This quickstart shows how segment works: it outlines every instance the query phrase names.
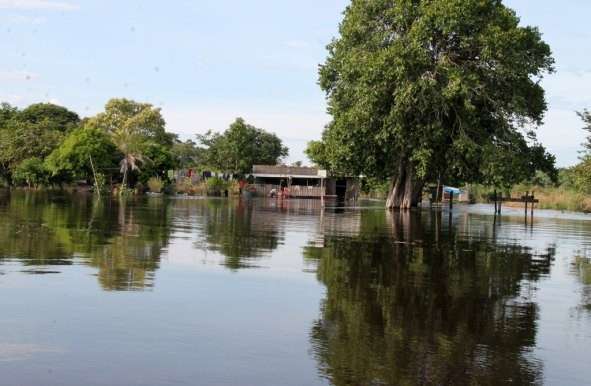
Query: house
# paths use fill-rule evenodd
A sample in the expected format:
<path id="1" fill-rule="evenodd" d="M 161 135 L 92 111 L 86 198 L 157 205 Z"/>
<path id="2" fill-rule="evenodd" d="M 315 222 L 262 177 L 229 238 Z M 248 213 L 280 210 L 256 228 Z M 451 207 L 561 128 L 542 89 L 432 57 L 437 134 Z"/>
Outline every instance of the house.
<path id="1" fill-rule="evenodd" d="M 252 176 L 254 180 L 253 186 L 256 194 L 260 196 L 268 196 L 275 192 L 281 192 L 282 187 L 286 189 L 288 197 L 299 198 L 335 198 L 343 200 L 356 199 L 359 193 L 359 185 L 355 178 L 342 178 L 328 175 L 327 171 L 314 167 L 308 167 L 277 165 L 254 165 L 252 172 Z"/>

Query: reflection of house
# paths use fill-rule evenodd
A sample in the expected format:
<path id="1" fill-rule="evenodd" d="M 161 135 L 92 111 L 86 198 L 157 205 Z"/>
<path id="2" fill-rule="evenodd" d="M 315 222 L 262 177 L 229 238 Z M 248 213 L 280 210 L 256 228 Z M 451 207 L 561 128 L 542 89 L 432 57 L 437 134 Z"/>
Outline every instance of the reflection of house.
<path id="1" fill-rule="evenodd" d="M 357 197 L 359 189 L 357 181 L 351 178 L 341 178 L 329 176 L 326 171 L 313 167 L 274 166 L 262 165 L 254 165 L 253 170 L 254 184 L 257 194 L 267 196 L 274 190 L 279 193 L 282 187 L 287 188 L 287 193 L 290 197 L 307 198 L 319 198 L 323 197 L 345 199 L 353 199 Z"/>

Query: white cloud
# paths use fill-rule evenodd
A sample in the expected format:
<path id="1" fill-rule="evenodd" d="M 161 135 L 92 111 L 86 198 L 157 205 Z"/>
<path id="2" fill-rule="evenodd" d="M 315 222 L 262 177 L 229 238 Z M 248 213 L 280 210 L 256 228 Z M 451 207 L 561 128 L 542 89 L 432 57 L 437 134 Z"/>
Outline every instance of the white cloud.
<path id="1" fill-rule="evenodd" d="M 27 81 L 34 80 L 39 78 L 38 74 L 27 71 L 15 70 L 0 70 L 0 81 L 6 82 L 10 82 Z"/>
<path id="2" fill-rule="evenodd" d="M 34 10 L 47 10 L 70 11 L 79 9 L 78 5 L 67 2 L 48 0 L 0 0 L 0 8 L 7 9 Z"/>

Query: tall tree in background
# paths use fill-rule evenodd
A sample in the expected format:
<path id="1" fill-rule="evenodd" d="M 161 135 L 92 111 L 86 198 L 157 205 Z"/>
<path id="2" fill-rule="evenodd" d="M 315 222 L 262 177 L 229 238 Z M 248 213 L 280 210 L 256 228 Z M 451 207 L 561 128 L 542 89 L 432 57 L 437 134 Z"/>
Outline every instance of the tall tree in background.
<path id="1" fill-rule="evenodd" d="M 587 193 L 591 193 L 591 112 L 587 109 L 577 113 L 582 120 L 584 124 L 583 130 L 587 131 L 587 136 L 584 143 L 582 144 L 583 148 L 580 152 L 580 163 L 573 167 L 572 170 L 574 179 L 573 184 L 575 188 L 579 191 Z"/>
<path id="2" fill-rule="evenodd" d="M 328 46 L 329 56 L 320 69 L 320 85 L 327 95 L 329 112 L 333 118 L 323 135 L 322 143 L 313 143 L 307 152 L 312 160 L 335 172 L 392 179 L 387 205 L 391 208 L 408 208 L 418 204 L 424 183 L 441 178 L 457 181 L 482 182 L 501 174 L 501 183 L 526 176 L 520 175 L 531 164 L 529 148 L 539 147 L 531 128 L 541 124 L 546 107 L 544 92 L 539 82 L 543 75 L 553 70 L 551 52 L 537 28 L 519 26 L 519 17 L 498 0 L 353 0 L 347 9 L 340 27 L 340 36 Z"/>
<path id="3" fill-rule="evenodd" d="M 91 156 L 97 172 L 112 174 L 112 170 L 116 168 L 120 157 L 118 150 L 113 143 L 109 134 L 95 127 L 84 126 L 74 130 L 69 134 L 57 148 L 53 150 L 49 156 L 45 159 L 45 163 L 52 176 L 60 181 L 70 181 L 74 179 L 83 179 L 93 175 L 92 167 L 90 163 Z"/>
<path id="4" fill-rule="evenodd" d="M 127 187 L 130 172 L 139 171 L 141 163 L 149 163 L 161 158 L 159 152 L 166 153 L 164 158 L 168 158 L 175 139 L 174 135 L 165 131 L 165 122 L 160 110 L 147 103 L 141 103 L 126 99 L 111 99 L 106 104 L 105 111 L 92 118 L 87 122 L 87 126 L 98 128 L 110 134 L 112 141 L 122 155 L 120 163 L 120 170 L 123 177 L 122 184 Z"/>
<path id="5" fill-rule="evenodd" d="M 191 140 L 187 140 L 183 142 L 179 140 L 176 140 L 172 148 L 172 153 L 175 158 L 177 163 L 180 168 L 193 168 L 196 166 L 204 163 L 204 151 L 201 147 L 200 149 L 195 142 Z"/>
<path id="6" fill-rule="evenodd" d="M 50 122 L 54 125 L 56 129 L 64 131 L 69 131 L 79 125 L 80 119 L 78 115 L 64 107 L 49 103 L 37 103 L 29 106 L 20 112 L 19 117 L 20 120 L 31 124 L 37 124 L 46 121 Z"/>
<path id="7" fill-rule="evenodd" d="M 148 103 L 141 103 L 127 99 L 119 99 L 115 98 L 108 101 L 105 107 L 105 111 L 90 119 L 91 124 L 101 128 L 107 132 L 112 133 L 118 130 L 123 130 L 136 133 L 147 140 L 166 146 L 172 146 L 175 136 L 165 131 L 165 121 L 161 114 L 161 110 Z"/>
<path id="8" fill-rule="evenodd" d="M 276 165 L 284 157 L 288 156 L 288 149 L 276 135 L 248 124 L 241 118 L 237 118 L 223 134 L 209 132 L 204 135 L 199 135 L 198 140 L 205 149 L 206 164 L 211 167 L 221 171 L 242 174 L 250 173 L 254 164 Z"/>
<path id="9" fill-rule="evenodd" d="M 41 103 L 32 105 L 21 111 L 7 104 L 1 104 L 0 109 L 0 174 L 8 183 L 12 183 L 12 175 L 22 162 L 33 158 L 42 160 L 56 148 L 68 133 L 79 125 L 80 120 L 77 114 L 63 107 L 51 104 Z M 29 161 L 28 166 L 33 165 Z"/>
<path id="10" fill-rule="evenodd" d="M 111 139 L 119 151 L 122 155 L 122 158 L 120 162 L 120 171 L 123 176 L 122 183 L 122 187 L 127 187 L 129 172 L 138 170 L 141 163 L 146 162 L 143 153 L 145 146 L 145 139 L 139 132 L 129 128 L 121 128 L 114 130 L 111 134 Z"/>

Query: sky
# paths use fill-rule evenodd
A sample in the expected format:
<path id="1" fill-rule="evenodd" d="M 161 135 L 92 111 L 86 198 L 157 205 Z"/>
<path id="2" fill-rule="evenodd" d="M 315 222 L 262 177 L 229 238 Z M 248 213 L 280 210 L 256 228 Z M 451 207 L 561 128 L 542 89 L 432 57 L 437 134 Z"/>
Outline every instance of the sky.
<path id="1" fill-rule="evenodd" d="M 91 116 L 102 110 L 107 100 L 114 97 L 124 97 L 153 104 L 161 108 L 169 130 L 186 139 L 208 130 L 223 131 L 237 117 L 242 117 L 252 124 L 277 134 L 291 150 L 288 162 L 306 159 L 303 152 L 309 140 L 318 139 L 330 118 L 327 114 L 324 95 L 317 85 L 317 67 L 326 57 L 326 45 L 335 36 L 348 0 L 168 0 L 0 0 L 0 100 L 22 107 L 35 102 L 51 102 L 63 105 L 84 116 Z M 557 158 L 558 167 L 576 164 L 585 133 L 575 112 L 591 106 L 591 34 L 587 27 L 591 6 L 590 0 L 506 0 L 504 4 L 516 10 L 523 24 L 538 26 L 553 50 L 557 72 L 544 80 L 549 106 L 544 125 L 538 130 L 538 138 Z"/>

